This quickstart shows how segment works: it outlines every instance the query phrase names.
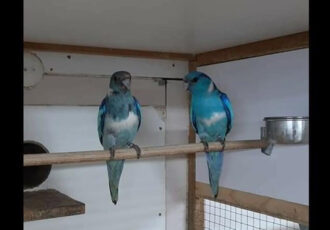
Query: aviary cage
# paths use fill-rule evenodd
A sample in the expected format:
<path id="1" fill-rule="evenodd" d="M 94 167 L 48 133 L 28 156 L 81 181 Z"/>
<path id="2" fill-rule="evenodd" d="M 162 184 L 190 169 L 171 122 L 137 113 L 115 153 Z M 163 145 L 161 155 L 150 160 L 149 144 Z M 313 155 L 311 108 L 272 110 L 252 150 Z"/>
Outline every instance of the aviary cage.
<path id="1" fill-rule="evenodd" d="M 47 60 L 40 77 L 36 77 L 38 73 L 35 68 L 37 61 L 30 60 L 24 71 L 32 76 L 24 91 L 24 104 L 31 107 L 36 106 L 36 113 L 26 110 L 26 115 L 30 124 L 28 130 L 32 130 L 37 125 L 36 120 L 43 119 L 42 115 L 34 120 L 30 117 L 43 113 L 47 116 L 55 113 L 51 127 L 62 118 L 60 113 L 56 115 L 57 106 L 97 106 L 100 101 L 100 97 L 104 96 L 104 91 L 93 94 L 87 93 L 90 88 L 98 88 L 108 84 L 109 74 L 98 72 L 94 69 L 89 72 L 78 70 L 68 73 L 60 72 L 56 70 L 66 68 L 65 64 L 49 65 L 59 58 L 69 61 L 75 59 L 77 55 L 91 55 L 96 60 L 99 55 L 111 57 L 113 62 L 111 68 L 118 68 L 125 69 L 125 65 L 116 63 L 116 58 L 126 63 L 137 83 L 136 93 L 147 89 L 149 95 L 142 98 L 144 105 L 150 105 L 157 109 L 145 113 L 158 113 L 162 118 L 167 116 L 166 104 L 170 93 L 174 94 L 179 88 L 177 83 L 181 83 L 181 75 L 205 66 L 308 48 L 308 31 L 228 48 L 194 54 L 186 53 L 158 52 L 73 45 L 42 43 L 28 41 L 24 42 L 24 50 L 29 53 L 36 53 L 42 61 Z M 191 125 L 187 131 L 178 135 L 186 135 L 188 143 L 180 143 L 168 134 L 167 138 L 173 138 L 171 144 L 156 140 L 156 135 L 165 135 L 166 123 L 160 119 L 151 125 L 155 133 L 155 146 L 142 147 L 142 154 L 139 163 L 145 158 L 160 157 L 168 157 L 168 160 L 187 159 L 187 197 L 185 209 L 186 223 L 189 230 L 207 229 L 303 229 L 308 227 L 308 205 L 288 201 L 268 196 L 241 191 L 233 188 L 220 187 L 220 195 L 215 200 L 211 195 L 208 185 L 196 179 L 196 152 L 203 152 L 204 146 L 196 142 L 196 137 Z M 24 192 L 24 221 L 47 219 L 53 223 L 55 219 L 50 218 L 84 214 L 88 208 L 79 197 L 72 198 L 61 193 L 69 193 L 72 188 L 67 184 L 61 192 L 52 189 L 39 191 L 32 190 Z M 74 170 L 81 165 L 88 168 L 92 162 L 102 162 L 111 158 L 108 151 L 91 149 L 82 151 L 63 150 L 44 154 L 24 154 L 24 167 L 38 167 L 48 165 L 58 165 L 57 171 L 61 180 L 66 180 L 65 175 L 61 174 L 61 170 L 74 174 Z M 225 154 L 240 150 L 259 149 L 260 156 L 267 157 L 272 154 L 274 144 L 287 144 L 272 136 L 275 132 L 268 132 L 271 126 L 262 129 L 262 125 L 258 128 L 260 132 L 260 138 L 251 140 L 227 141 Z M 133 149 L 117 151 L 115 159 L 135 159 L 136 155 Z M 305 135 L 308 131 L 305 118 L 300 117 L 295 120 L 300 128 L 295 130 Z M 162 69 L 162 74 L 157 73 L 153 68 L 149 76 L 143 76 L 141 69 L 156 65 L 160 62 L 155 68 Z M 42 134 L 36 138 L 39 140 L 52 138 L 51 130 Z M 156 212 L 158 217 L 170 214 L 166 207 Z M 209 150 L 216 150 L 222 147 L 220 143 L 210 143 Z M 74 169 L 61 168 L 61 164 L 75 164 Z M 184 93 L 186 106 L 184 107 L 186 114 L 189 103 L 188 95 Z M 39 109 L 39 105 L 52 107 L 50 112 Z M 78 59 L 74 67 L 86 64 L 83 59 Z M 304 137 L 295 142 L 307 144 L 309 140 Z M 157 89 L 164 93 L 165 98 L 157 98 Z M 88 127 L 81 132 L 87 132 L 92 127 Z M 131 219 L 130 214 L 125 214 L 125 218 Z M 63 139 L 67 139 L 69 135 L 63 134 Z M 141 143 L 147 143 L 145 139 L 141 138 Z M 89 228 L 85 222 L 81 227 Z M 96 112 L 92 109 L 88 113 L 93 114 Z M 171 174 L 171 179 L 176 180 L 175 176 Z M 181 99 L 172 98 L 174 102 Z M 94 202 L 92 198 L 87 202 Z M 179 67 L 178 71 L 172 70 Z M 173 112 L 173 117 L 178 114 Z M 60 140 L 65 141 L 69 144 L 69 140 Z M 130 208 L 125 204 L 125 209 Z"/>

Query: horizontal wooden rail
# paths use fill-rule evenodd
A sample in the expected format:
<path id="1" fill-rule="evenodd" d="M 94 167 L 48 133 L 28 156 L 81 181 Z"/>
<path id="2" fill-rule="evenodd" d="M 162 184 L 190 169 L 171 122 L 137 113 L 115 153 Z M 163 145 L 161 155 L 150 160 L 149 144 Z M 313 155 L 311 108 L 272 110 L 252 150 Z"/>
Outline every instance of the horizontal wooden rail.
<path id="1" fill-rule="evenodd" d="M 199 66 L 209 65 L 249 58 L 289 51 L 306 48 L 310 47 L 309 46 L 309 31 L 304 31 L 306 32 L 297 33 L 265 40 L 258 41 L 237 46 L 196 54 L 196 65 Z"/>
<path id="2" fill-rule="evenodd" d="M 24 154 L 24 166 L 28 166 L 47 165 L 54 164 L 77 163 L 92 162 L 110 160 L 110 155 L 109 151 L 105 150 L 99 150 L 95 151 L 71 152 L 50 153 L 44 154 Z M 204 151 L 204 146 L 200 143 L 194 143 L 196 144 L 176 145 L 171 146 L 149 147 L 141 147 L 141 158 L 155 157 L 164 156 L 169 156 L 191 154 Z M 227 141 L 225 146 L 225 150 L 232 150 L 255 149 L 266 147 L 267 143 L 263 141 L 259 140 L 242 140 L 238 141 Z M 136 159 L 137 155 L 134 149 L 117 149 L 113 160 L 128 159 Z M 218 142 L 209 142 L 209 150 L 212 151 L 220 150 L 223 146 Z"/>
<path id="3" fill-rule="evenodd" d="M 299 223 L 305 225 L 309 225 L 309 206 L 292 202 L 265 196 L 250 193 L 232 189 L 223 187 L 219 187 L 219 196 L 214 200 L 209 184 L 204 183 L 200 182 L 196 182 L 196 200 L 207 199 L 224 203 L 244 209 L 247 209 L 252 211 L 261 213 L 279 218 L 285 219 Z M 199 222 L 198 226 L 202 226 L 204 222 L 204 218 L 200 215 L 203 215 L 203 209 L 198 213 L 199 217 L 196 218 L 200 221 Z"/>
<path id="4" fill-rule="evenodd" d="M 180 60 L 187 61 L 194 58 L 194 54 L 184 53 L 164 52 L 156 51 L 134 50 L 127 49 L 109 48 L 103 47 L 83 46 L 62 44 L 40 43 L 24 41 L 24 49 L 30 50 L 41 51 L 59 52 L 66 53 L 74 53 L 95 55 L 114 56 L 132 57 L 141 58 L 159 59 Z"/>

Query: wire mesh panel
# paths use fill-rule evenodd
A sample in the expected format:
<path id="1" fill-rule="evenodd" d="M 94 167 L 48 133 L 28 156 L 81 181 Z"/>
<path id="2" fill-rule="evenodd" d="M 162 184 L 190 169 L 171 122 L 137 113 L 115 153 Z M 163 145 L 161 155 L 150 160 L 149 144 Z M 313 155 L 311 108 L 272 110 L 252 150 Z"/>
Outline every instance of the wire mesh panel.
<path id="1" fill-rule="evenodd" d="M 278 218 L 260 213 L 251 211 L 233 206 L 227 204 L 222 202 L 217 202 L 206 199 L 204 199 L 204 230 L 300 230 L 299 224 L 288 220 Z"/>

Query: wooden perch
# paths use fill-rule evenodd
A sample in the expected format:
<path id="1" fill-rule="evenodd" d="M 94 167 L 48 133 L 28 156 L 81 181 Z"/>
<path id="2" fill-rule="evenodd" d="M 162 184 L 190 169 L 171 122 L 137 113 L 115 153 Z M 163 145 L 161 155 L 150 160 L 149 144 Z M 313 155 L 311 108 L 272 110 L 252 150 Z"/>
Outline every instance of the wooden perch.
<path id="1" fill-rule="evenodd" d="M 47 165 L 54 164 L 77 163 L 92 162 L 110 160 L 110 155 L 109 151 L 105 150 L 98 150 L 94 151 L 72 152 L 67 152 L 44 154 L 24 154 L 24 166 L 28 166 Z M 141 147 L 141 158 L 155 157 L 164 156 L 169 156 L 191 154 L 198 152 L 203 152 L 204 148 L 203 144 L 199 143 L 193 143 L 195 144 L 177 145 L 170 146 L 148 147 Z M 232 150 L 255 149 L 260 149 L 267 146 L 267 143 L 261 140 L 243 140 L 239 141 L 227 141 L 225 145 L 225 150 Z M 115 153 L 113 160 L 128 159 L 136 159 L 137 155 L 134 149 L 118 149 Z M 222 149 L 222 145 L 218 142 L 209 142 L 209 150 L 214 151 Z"/>

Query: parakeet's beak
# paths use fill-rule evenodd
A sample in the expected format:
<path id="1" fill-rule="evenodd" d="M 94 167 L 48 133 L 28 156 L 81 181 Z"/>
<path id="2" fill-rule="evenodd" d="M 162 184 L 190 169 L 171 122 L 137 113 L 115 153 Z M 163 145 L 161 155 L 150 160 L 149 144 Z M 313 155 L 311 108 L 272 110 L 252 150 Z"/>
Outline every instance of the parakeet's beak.
<path id="1" fill-rule="evenodd" d="M 127 78 L 123 80 L 122 83 L 127 89 L 131 89 L 130 88 L 131 79 L 129 78 Z"/>

